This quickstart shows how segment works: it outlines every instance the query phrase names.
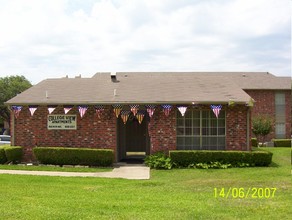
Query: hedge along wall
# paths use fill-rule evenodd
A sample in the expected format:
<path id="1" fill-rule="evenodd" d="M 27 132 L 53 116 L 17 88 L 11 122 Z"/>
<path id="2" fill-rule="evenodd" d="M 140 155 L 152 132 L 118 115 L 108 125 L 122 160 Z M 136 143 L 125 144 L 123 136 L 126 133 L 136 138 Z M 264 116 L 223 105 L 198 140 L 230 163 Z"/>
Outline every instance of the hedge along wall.
<path id="1" fill-rule="evenodd" d="M 114 154 L 113 150 L 107 149 L 101 149 L 79 148 L 75 148 L 53 147 L 34 147 L 33 151 L 36 157 L 39 162 L 44 164 L 63 165 L 78 165 L 101 166 L 112 166 L 114 159 Z"/>
<path id="2" fill-rule="evenodd" d="M 111 107 L 108 105 L 102 114 L 101 118 L 98 118 L 93 107 L 89 107 L 86 113 L 81 120 L 77 107 L 76 106 L 67 114 L 72 114 L 77 115 L 77 130 L 47 130 L 47 118 L 48 114 L 47 106 L 39 106 L 32 117 L 27 106 L 23 108 L 18 118 L 14 120 L 15 126 L 15 130 L 14 135 L 15 141 L 14 145 L 23 146 L 24 150 L 24 161 L 31 161 L 35 160 L 32 150 L 35 146 L 50 146 L 73 147 L 96 148 L 100 148 L 116 150 L 116 118 Z M 52 114 L 64 114 L 63 106 L 58 106 Z"/>
<path id="3" fill-rule="evenodd" d="M 181 151 L 169 151 L 169 155 L 172 161 L 177 165 L 183 167 L 187 167 L 192 164 L 202 163 L 219 162 L 226 164 L 236 165 L 239 163 L 247 163 L 251 165 L 258 166 L 268 166 L 272 161 L 272 153 L 267 151 L 255 151 L 251 152 L 241 151 L 203 151 L 191 151 L 187 150 Z"/>

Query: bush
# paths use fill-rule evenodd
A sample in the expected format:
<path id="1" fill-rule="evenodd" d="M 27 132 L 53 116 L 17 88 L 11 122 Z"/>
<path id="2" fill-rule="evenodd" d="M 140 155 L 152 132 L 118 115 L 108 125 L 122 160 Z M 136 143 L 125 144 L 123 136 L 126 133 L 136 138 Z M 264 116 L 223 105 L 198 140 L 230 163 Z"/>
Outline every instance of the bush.
<path id="1" fill-rule="evenodd" d="M 20 147 L 15 146 L 14 148 L 14 146 L 4 147 L 6 158 L 7 158 L 7 162 L 9 162 L 16 163 L 21 161 L 22 157 L 22 148 Z"/>
<path id="2" fill-rule="evenodd" d="M 291 139 L 273 139 L 274 145 L 274 147 L 291 147 Z"/>
<path id="3" fill-rule="evenodd" d="M 4 147 L 0 147 L 0 164 L 3 164 L 7 162 L 7 159 L 5 153 Z"/>
<path id="4" fill-rule="evenodd" d="M 145 164 L 151 168 L 160 169 L 171 169 L 172 167 L 172 163 L 170 158 L 164 155 L 164 153 L 159 152 L 154 154 L 153 154 L 146 157 L 144 161 L 145 161 Z"/>
<path id="5" fill-rule="evenodd" d="M 219 162 L 222 164 L 230 164 L 234 167 L 240 166 L 241 167 L 243 163 L 246 166 L 267 166 L 271 163 L 272 159 L 272 153 L 265 151 L 256 151 L 252 152 L 240 151 L 198 151 L 184 150 L 180 151 L 179 149 L 174 151 L 170 151 L 169 154 L 172 161 L 175 164 L 179 167 L 188 167 L 189 165 L 202 163 L 203 164 L 209 164 L 212 162 Z"/>
<path id="6" fill-rule="evenodd" d="M 230 168 L 233 166 L 230 164 L 223 164 L 219 162 L 212 162 L 210 163 L 202 163 L 192 164 L 187 167 L 190 168 L 205 169 L 213 168 L 211 169 L 225 169 Z"/>
<path id="7" fill-rule="evenodd" d="M 113 150 L 105 149 L 101 149 L 79 148 L 53 147 L 37 147 L 32 150 L 35 156 L 39 162 L 44 164 L 63 165 L 77 165 L 100 166 L 112 166 L 114 159 L 114 154 Z"/>
<path id="8" fill-rule="evenodd" d="M 257 138 L 251 138 L 251 143 L 252 147 L 258 147 L 258 145 Z"/>

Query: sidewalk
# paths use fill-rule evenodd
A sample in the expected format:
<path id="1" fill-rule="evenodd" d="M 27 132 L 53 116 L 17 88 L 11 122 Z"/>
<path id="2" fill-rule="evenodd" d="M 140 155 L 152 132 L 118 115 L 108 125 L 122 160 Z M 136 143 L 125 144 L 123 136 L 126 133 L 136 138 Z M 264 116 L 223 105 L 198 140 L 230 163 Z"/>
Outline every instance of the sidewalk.
<path id="1" fill-rule="evenodd" d="M 8 174 L 27 175 L 48 176 L 52 176 L 73 177 L 97 177 L 114 178 L 135 179 L 137 180 L 150 179 L 150 169 L 144 165 L 123 165 L 115 168 L 110 172 L 65 172 L 43 171 L 36 171 L 14 170 L 0 170 L 0 174 Z"/>

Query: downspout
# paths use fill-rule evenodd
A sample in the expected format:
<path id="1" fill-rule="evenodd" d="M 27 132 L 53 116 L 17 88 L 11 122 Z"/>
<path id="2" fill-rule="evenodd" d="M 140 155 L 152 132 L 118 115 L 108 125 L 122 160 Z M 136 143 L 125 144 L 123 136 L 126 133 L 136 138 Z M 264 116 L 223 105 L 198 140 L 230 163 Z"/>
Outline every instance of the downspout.
<path id="1" fill-rule="evenodd" d="M 14 112 L 12 111 L 10 106 L 8 106 L 8 107 L 10 111 L 10 129 L 11 135 L 10 133 L 11 137 L 11 146 L 15 146 L 15 121 Z"/>
<path id="2" fill-rule="evenodd" d="M 247 114 L 247 141 L 246 139 L 247 147 L 247 151 L 250 151 L 250 107 L 248 107 Z"/>

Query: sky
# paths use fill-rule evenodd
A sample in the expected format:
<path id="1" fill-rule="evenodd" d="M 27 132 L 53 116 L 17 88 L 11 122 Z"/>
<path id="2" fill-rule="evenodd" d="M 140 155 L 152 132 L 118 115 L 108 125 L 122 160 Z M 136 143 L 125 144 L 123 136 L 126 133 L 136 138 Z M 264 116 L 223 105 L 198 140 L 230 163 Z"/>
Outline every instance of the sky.
<path id="1" fill-rule="evenodd" d="M 278 76 L 291 76 L 291 23 L 292 1 L 286 0 L 137 0 L 0 0 L 0 77 L 15 75 L 24 75 L 31 83 L 35 84 L 47 78 L 74 77 L 80 75 L 84 77 L 91 77 L 97 72 L 146 71 L 236 71 L 269 72 Z"/>

